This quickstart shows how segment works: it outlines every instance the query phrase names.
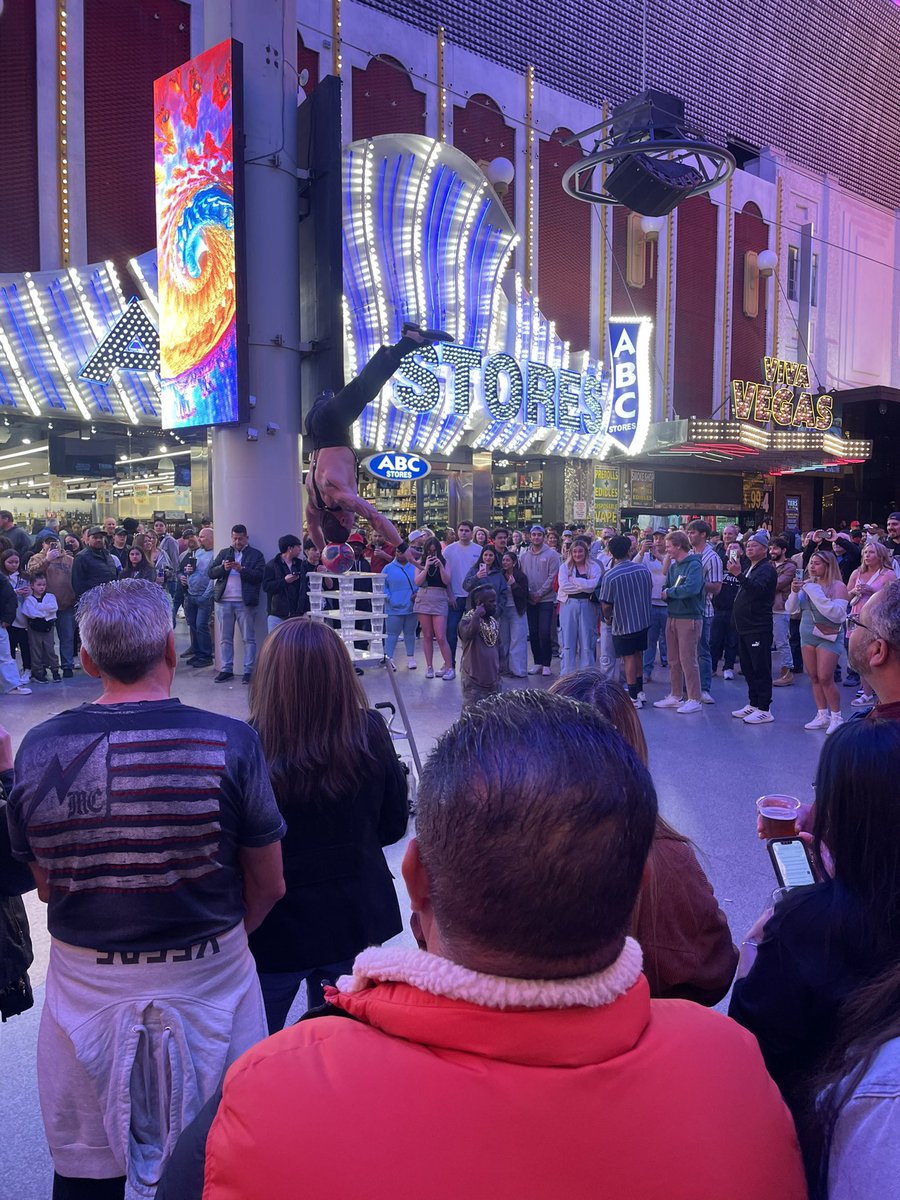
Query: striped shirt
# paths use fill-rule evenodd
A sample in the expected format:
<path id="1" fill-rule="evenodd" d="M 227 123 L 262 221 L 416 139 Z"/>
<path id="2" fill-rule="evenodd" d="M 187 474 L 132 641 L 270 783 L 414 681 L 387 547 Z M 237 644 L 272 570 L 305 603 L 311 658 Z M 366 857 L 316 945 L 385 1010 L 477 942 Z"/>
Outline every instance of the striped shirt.
<path id="1" fill-rule="evenodd" d="M 652 575 L 647 566 L 635 560 L 615 563 L 605 574 L 600 584 L 599 597 L 601 601 L 613 605 L 612 632 L 616 637 L 637 633 L 649 628 L 651 616 Z"/>
<path id="2" fill-rule="evenodd" d="M 130 704 L 90 705 L 58 714 L 26 734 L 16 759 L 16 781 L 7 808 L 13 853 L 21 861 L 35 860 L 46 871 L 49 883 L 48 926 L 52 936 L 69 944 L 98 950 L 140 952 L 187 946 L 231 929 L 244 918 L 239 852 L 242 847 L 261 847 L 282 838 L 285 826 L 275 802 L 259 738 L 245 722 L 182 705 L 177 699 Z"/>
<path id="3" fill-rule="evenodd" d="M 714 612 L 713 597 L 710 593 L 705 591 L 705 585 L 709 583 L 721 583 L 724 577 L 722 560 L 713 547 L 707 544 L 700 556 L 704 575 L 705 616 L 711 618 Z"/>

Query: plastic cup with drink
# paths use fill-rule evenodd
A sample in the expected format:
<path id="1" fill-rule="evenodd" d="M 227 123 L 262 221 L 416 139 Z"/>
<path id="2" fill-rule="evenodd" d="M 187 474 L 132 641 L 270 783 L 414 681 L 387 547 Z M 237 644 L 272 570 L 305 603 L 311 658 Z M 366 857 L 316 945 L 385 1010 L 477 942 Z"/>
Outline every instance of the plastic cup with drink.
<path id="1" fill-rule="evenodd" d="M 796 797 L 780 794 L 768 794 L 760 797 L 756 803 L 758 814 L 761 820 L 763 836 L 768 839 L 775 838 L 794 837 L 797 833 L 797 823 L 802 802 Z"/>

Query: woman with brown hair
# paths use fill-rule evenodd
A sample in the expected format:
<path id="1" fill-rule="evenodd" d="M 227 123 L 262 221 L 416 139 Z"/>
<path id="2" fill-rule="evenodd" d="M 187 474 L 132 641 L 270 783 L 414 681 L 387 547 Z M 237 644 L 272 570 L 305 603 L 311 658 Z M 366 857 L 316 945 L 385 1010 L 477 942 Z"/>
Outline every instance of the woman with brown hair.
<path id="1" fill-rule="evenodd" d="M 323 983 L 349 972 L 355 955 L 368 946 L 384 942 L 402 930 L 399 906 L 382 848 L 403 838 L 408 820 L 408 784 L 382 717 L 370 708 L 343 642 L 331 628 L 306 616 L 287 620 L 273 631 L 263 644 L 250 685 L 250 722 L 260 736 L 276 798 L 289 827 L 282 844 L 286 893 L 249 939 L 257 963 L 270 1033 L 282 1028 L 302 981 L 306 981 L 309 1009 L 323 1004 Z"/>
<path id="2" fill-rule="evenodd" d="M 157 575 L 154 568 L 143 549 L 135 542 L 128 550 L 126 562 L 121 574 L 121 578 L 138 578 L 153 582 L 157 582 Z"/>
<path id="3" fill-rule="evenodd" d="M 426 679 L 436 678 L 433 666 L 433 647 L 436 639 L 443 656 L 443 666 L 437 674 L 438 678 L 450 680 L 455 678 L 452 653 L 447 637 L 449 602 L 450 569 L 446 565 L 439 540 L 432 536 L 424 543 L 421 559 L 414 575 L 414 583 L 418 590 L 415 595 L 414 610 L 418 617 L 422 632 L 423 649 L 426 662 Z"/>
<path id="4" fill-rule="evenodd" d="M 648 860 L 649 876 L 642 885 L 632 917 L 631 932 L 644 951 L 643 970 L 654 998 L 685 999 L 709 1006 L 717 1004 L 727 993 L 733 978 L 738 958 L 726 920 L 690 841 L 659 816 Z M 629 744 L 644 764 L 648 766 L 648 752 L 644 732 L 630 697 L 620 684 L 606 680 L 598 668 L 588 668 L 559 678 L 549 690 L 595 707 Z"/>

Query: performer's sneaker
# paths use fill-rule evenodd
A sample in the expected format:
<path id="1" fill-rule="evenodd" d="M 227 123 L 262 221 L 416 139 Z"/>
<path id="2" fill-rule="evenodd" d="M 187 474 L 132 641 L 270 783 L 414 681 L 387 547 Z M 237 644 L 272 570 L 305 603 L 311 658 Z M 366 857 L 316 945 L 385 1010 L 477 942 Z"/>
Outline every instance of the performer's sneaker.
<path id="1" fill-rule="evenodd" d="M 422 328 L 418 324 L 411 322 L 405 322 L 402 328 L 401 336 L 405 336 L 412 332 L 417 334 L 422 338 L 424 343 L 445 342 L 454 342 L 454 337 L 445 331 L 437 329 Z"/>

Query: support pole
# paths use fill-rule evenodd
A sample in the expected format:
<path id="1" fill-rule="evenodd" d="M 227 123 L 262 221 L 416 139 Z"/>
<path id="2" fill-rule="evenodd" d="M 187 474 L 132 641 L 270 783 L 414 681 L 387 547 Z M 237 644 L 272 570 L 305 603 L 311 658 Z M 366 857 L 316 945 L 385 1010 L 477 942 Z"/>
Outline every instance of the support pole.
<path id="1" fill-rule="evenodd" d="M 244 83 L 247 318 L 249 329 L 249 391 L 256 404 L 251 408 L 249 429 L 255 430 L 258 440 L 248 440 L 248 426 L 215 428 L 211 434 L 212 498 L 217 547 L 226 545 L 232 524 L 246 524 L 252 544 L 271 557 L 280 534 L 302 531 L 300 439 L 299 276 L 298 259 L 298 183 L 296 173 L 296 25 L 294 9 L 283 0 L 206 0 L 204 12 L 204 38 L 207 48 L 231 36 L 243 44 Z"/>

